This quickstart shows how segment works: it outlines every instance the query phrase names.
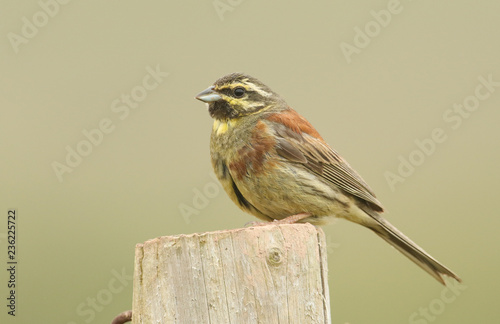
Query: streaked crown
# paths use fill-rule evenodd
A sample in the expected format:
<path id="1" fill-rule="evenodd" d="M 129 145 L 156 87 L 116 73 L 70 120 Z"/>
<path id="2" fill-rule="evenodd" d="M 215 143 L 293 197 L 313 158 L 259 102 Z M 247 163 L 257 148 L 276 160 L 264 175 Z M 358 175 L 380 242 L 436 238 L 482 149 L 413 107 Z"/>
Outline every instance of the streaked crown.
<path id="1" fill-rule="evenodd" d="M 196 98 L 209 104 L 209 112 L 212 118 L 220 120 L 225 120 L 237 118 L 256 113 L 260 111 L 268 109 L 283 101 L 279 96 L 268 87 L 257 79 L 241 73 L 233 73 L 222 77 L 216 81 L 213 85 L 198 95 Z"/>

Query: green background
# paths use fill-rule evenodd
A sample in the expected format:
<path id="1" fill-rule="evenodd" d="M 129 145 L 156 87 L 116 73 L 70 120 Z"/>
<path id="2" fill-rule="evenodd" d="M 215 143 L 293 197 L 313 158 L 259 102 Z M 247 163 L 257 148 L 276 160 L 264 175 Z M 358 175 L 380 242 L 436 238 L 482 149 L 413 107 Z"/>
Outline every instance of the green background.
<path id="1" fill-rule="evenodd" d="M 387 209 L 386 218 L 463 278 L 462 288 L 443 292 L 441 285 L 365 228 L 341 220 L 324 228 L 329 244 L 329 277 L 333 323 L 497 323 L 499 318 L 500 263 L 498 214 L 500 87 L 495 87 L 470 115 L 448 123 L 442 115 L 474 94 L 480 75 L 500 82 L 500 3 L 496 1 L 462 1 L 446 2 L 402 0 L 383 28 L 371 12 L 386 11 L 390 1 L 331 1 L 313 2 L 220 0 L 232 10 L 217 13 L 212 0 L 196 1 L 74 1 L 61 5 L 45 23 L 38 1 L 1 1 L 0 120 L 0 214 L 1 268 L 6 267 L 6 209 L 18 209 L 18 307 L 15 319 L 6 315 L 7 272 L 0 272 L 1 323 L 109 323 L 117 313 L 131 308 L 132 292 L 131 280 L 116 281 L 116 272 L 132 276 L 135 244 L 158 236 L 236 228 L 256 219 L 240 211 L 214 182 L 209 158 L 209 138 L 212 122 L 204 105 L 193 97 L 223 74 L 241 70 L 262 80 L 282 96 L 317 128 L 327 142 L 343 155 L 368 182 Z M 116 128 L 60 181 L 52 167 L 53 162 L 65 163 L 67 145 L 74 149 L 85 138 L 82 131 L 94 129 L 107 117 Z M 158 67 L 169 75 L 124 119 L 110 108 L 115 99 L 141 85 L 147 67 Z M 446 136 L 410 175 L 391 189 L 384 174 L 398 171 L 399 157 L 418 157 L 416 140 L 429 138 L 435 128 L 441 128 Z M 357 27 L 364 30 L 366 24 L 373 36 L 355 53 L 346 58 L 341 49 L 341 43 L 353 45 Z M 41 28 L 23 43 L 12 46 L 13 33 L 23 38 L 23 26 L 35 16 Z M 210 197 L 192 204 L 197 192 L 211 189 Z M 182 216 L 186 206 L 196 208 L 196 214 Z M 427 308 L 431 318 L 425 319 L 419 312 Z"/>

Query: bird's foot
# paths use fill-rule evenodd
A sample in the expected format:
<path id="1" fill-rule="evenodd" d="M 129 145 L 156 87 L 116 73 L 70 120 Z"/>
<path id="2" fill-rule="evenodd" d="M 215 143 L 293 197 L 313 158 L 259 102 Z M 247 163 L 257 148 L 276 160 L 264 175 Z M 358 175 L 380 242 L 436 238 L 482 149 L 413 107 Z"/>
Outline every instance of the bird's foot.
<path id="1" fill-rule="evenodd" d="M 298 214 L 289 216 L 280 220 L 275 220 L 271 223 L 274 224 L 293 224 L 298 222 L 302 220 L 311 216 L 311 214 L 309 213 L 300 213 Z"/>
<path id="2" fill-rule="evenodd" d="M 299 213 L 301 214 L 292 215 L 282 219 L 278 220 L 276 220 L 276 219 L 271 222 L 261 222 L 255 221 L 246 223 L 244 227 L 252 227 L 261 226 L 274 225 L 289 224 L 293 224 L 298 222 L 306 218 L 311 216 L 311 214 L 309 213 Z"/>

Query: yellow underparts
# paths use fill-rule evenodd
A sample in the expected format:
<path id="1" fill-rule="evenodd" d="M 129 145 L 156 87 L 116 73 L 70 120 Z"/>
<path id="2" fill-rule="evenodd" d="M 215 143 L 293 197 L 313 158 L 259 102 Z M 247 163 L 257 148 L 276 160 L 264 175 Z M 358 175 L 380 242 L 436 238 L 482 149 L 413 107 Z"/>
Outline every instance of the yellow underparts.
<path id="1" fill-rule="evenodd" d="M 213 132 L 219 135 L 226 133 L 228 130 L 230 128 L 235 126 L 238 120 L 237 119 L 233 119 L 233 120 L 224 121 L 218 120 L 214 120 L 213 128 Z"/>

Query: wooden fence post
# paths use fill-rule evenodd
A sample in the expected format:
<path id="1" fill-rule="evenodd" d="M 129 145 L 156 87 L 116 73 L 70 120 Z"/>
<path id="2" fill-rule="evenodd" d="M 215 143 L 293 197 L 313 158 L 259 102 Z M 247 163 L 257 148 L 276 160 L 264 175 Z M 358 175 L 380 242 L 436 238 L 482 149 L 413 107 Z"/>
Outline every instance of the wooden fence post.
<path id="1" fill-rule="evenodd" d="M 271 225 L 196 234 L 160 237 L 136 246 L 133 286 L 133 324 L 167 323 L 330 323 L 330 309 L 325 236 L 322 230 L 309 224 L 292 224 L 288 225 Z"/>

